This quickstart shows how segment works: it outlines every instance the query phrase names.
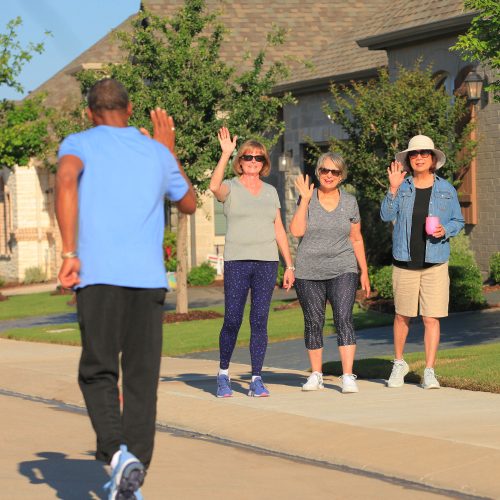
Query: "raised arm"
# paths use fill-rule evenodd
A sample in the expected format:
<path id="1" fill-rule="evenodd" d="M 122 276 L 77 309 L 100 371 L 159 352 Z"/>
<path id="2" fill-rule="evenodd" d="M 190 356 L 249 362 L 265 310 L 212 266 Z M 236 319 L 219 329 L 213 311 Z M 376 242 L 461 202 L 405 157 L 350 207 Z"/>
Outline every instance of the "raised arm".
<path id="1" fill-rule="evenodd" d="M 192 185 L 182 166 L 175 153 L 175 126 L 173 118 L 163 108 L 155 108 L 150 114 L 153 127 L 153 139 L 167 147 L 176 160 L 181 174 L 188 184 L 189 188 L 183 198 L 175 203 L 177 207 L 181 212 L 188 214 L 194 213 L 196 209 L 196 195 Z M 140 128 L 142 133 L 150 137 L 149 133 L 145 128 Z"/>
<path id="2" fill-rule="evenodd" d="M 395 221 L 399 207 L 397 195 L 399 189 L 407 173 L 400 162 L 394 161 L 387 170 L 390 185 L 389 190 L 382 202 L 380 212 L 381 218 L 384 222 Z"/>
<path id="3" fill-rule="evenodd" d="M 222 152 L 217 165 L 213 172 L 209 188 L 216 198 L 221 202 L 225 200 L 229 192 L 229 187 L 223 184 L 225 170 L 228 162 L 230 159 L 232 154 L 236 147 L 237 136 L 234 136 L 232 140 L 231 139 L 229 130 L 225 127 L 221 127 L 218 132 L 218 137 Z"/>
<path id="4" fill-rule="evenodd" d="M 307 228 L 307 214 L 308 206 L 314 190 L 314 185 L 309 183 L 309 177 L 307 174 L 305 178 L 301 175 L 295 179 L 295 185 L 300 195 L 300 202 L 290 223 L 290 230 L 293 236 L 297 237 L 301 237 L 304 235 Z"/>

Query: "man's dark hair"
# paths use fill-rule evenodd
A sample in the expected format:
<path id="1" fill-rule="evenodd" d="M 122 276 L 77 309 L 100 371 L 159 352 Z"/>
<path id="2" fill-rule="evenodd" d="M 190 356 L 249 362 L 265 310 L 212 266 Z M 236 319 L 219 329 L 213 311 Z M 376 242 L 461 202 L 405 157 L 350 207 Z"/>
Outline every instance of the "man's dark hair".
<path id="1" fill-rule="evenodd" d="M 108 110 L 125 110 L 129 102 L 128 93 L 124 86 L 117 80 L 110 78 L 106 78 L 97 82 L 92 86 L 87 95 L 87 103 L 91 111 L 98 113 Z"/>

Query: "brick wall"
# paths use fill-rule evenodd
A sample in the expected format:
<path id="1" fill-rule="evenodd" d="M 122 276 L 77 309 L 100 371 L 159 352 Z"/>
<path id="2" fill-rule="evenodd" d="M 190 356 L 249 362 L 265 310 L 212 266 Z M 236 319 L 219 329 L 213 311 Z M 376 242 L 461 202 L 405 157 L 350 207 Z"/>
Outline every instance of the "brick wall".
<path id="1" fill-rule="evenodd" d="M 56 248 L 60 248 L 59 234 L 55 226 L 54 205 L 54 176 L 47 169 L 30 166 L 28 167 L 17 167 L 8 173 L 6 186 L 9 191 L 11 200 L 12 220 L 11 253 L 0 256 L 0 275 L 8 281 L 23 281 L 26 269 L 32 267 L 40 267 L 49 279 L 55 278 L 58 265 Z"/>
<path id="2" fill-rule="evenodd" d="M 473 249 L 482 272 L 486 276 L 489 269 L 489 258 L 495 252 L 500 251 L 500 103 L 494 102 L 492 96 L 485 96 L 478 106 L 478 130 L 477 173 L 478 222 L 476 226 L 467 228 L 470 235 Z M 479 68 L 478 72 L 482 76 L 486 74 L 491 81 L 493 75 Z"/>

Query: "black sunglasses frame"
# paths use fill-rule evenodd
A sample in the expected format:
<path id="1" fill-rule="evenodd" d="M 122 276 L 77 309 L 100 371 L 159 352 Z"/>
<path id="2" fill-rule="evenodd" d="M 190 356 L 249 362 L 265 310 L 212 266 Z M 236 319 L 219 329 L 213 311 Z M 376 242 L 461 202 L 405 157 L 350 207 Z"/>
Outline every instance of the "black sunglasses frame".
<path id="1" fill-rule="evenodd" d="M 261 163 L 265 163 L 266 161 L 266 157 L 263 155 L 250 155 L 247 154 L 239 156 L 241 157 L 239 158 L 242 159 L 246 161 L 251 161 L 254 159 L 256 160 L 254 161 Z"/>
<path id="2" fill-rule="evenodd" d="M 415 150 L 408 152 L 408 158 L 415 158 L 419 155 L 423 158 L 425 159 L 429 157 L 429 156 L 433 156 L 433 154 L 432 150 Z"/>
<path id="3" fill-rule="evenodd" d="M 332 169 L 328 169 L 323 167 L 319 167 L 321 168 L 318 168 L 318 173 L 321 175 L 326 175 L 329 173 L 330 173 L 335 177 L 341 177 L 342 173 L 340 170 Z"/>

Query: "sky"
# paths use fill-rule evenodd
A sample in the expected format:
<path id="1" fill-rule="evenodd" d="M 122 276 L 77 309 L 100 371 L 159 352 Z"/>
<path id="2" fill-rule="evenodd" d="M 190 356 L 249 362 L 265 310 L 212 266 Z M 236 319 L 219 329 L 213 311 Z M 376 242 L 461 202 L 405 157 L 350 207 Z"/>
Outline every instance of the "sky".
<path id="1" fill-rule="evenodd" d="M 20 99 L 43 83 L 132 14 L 139 11 L 140 0 L 2 0 L 0 11 L 0 33 L 6 33 L 6 24 L 12 19 L 18 16 L 22 17 L 23 25 L 18 28 L 18 39 L 24 48 L 31 42 L 36 43 L 43 41 L 46 49 L 41 55 L 35 53 L 32 60 L 26 64 L 18 79 L 24 88 L 24 93 L 20 94 L 5 86 L 0 86 L 0 99 Z M 45 31 L 51 31 L 50 37 L 45 35 Z"/>

